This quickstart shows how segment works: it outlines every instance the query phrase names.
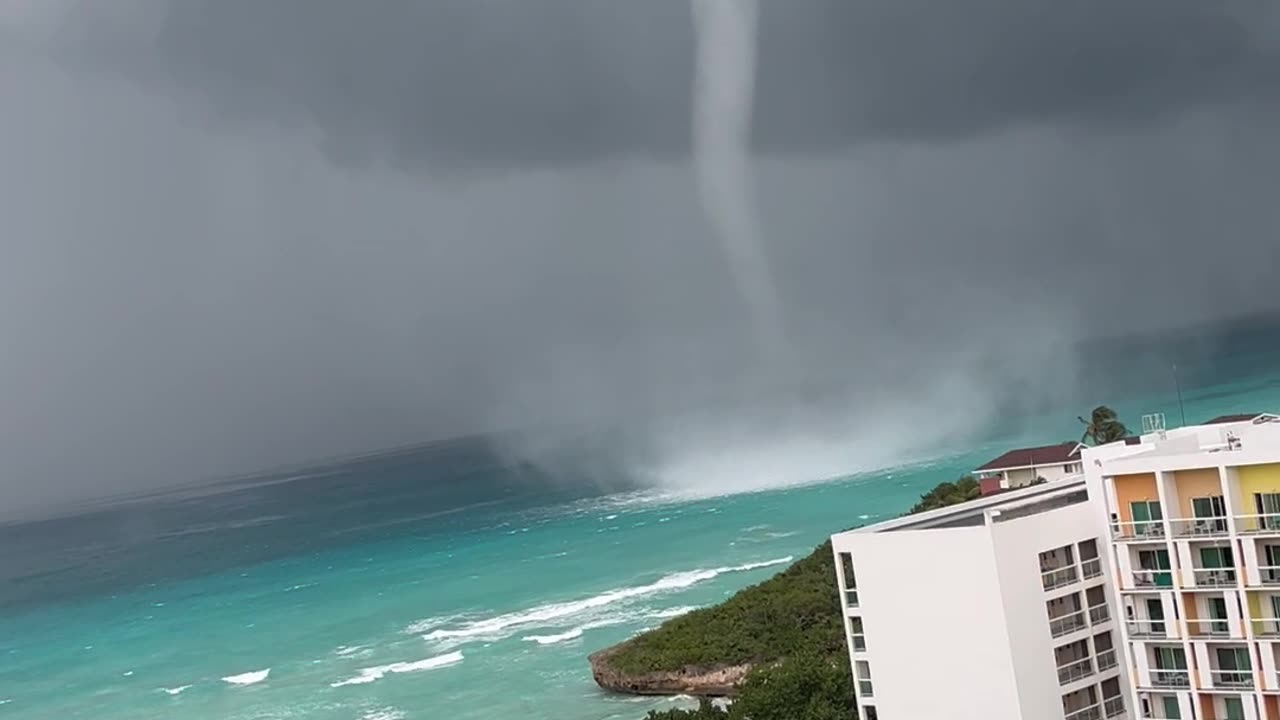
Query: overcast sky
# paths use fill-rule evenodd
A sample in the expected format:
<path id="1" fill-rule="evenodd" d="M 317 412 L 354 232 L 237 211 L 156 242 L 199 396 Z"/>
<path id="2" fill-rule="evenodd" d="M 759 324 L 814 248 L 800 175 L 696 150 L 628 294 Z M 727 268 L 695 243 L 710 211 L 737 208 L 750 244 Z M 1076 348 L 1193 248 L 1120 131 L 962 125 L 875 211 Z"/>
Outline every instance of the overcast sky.
<path id="1" fill-rule="evenodd" d="M 1280 266 L 1280 5 L 1272 0 L 762 0 L 752 149 L 761 229 L 779 295 L 786 353 L 764 370 L 756 357 L 752 322 L 702 210 L 690 164 L 694 39 L 688 0 L 271 0 L 0 0 L 0 509 L 12 510 L 489 429 L 622 423 L 659 450 L 675 483 L 726 474 L 768 476 L 797 455 L 843 464 L 868 462 L 868 415 L 943 406 L 970 425 L 998 387 L 1039 387 L 1072 371 L 1061 346 L 1078 339 L 1278 307 L 1274 270 Z M 877 453 L 910 452 L 878 442 Z"/>

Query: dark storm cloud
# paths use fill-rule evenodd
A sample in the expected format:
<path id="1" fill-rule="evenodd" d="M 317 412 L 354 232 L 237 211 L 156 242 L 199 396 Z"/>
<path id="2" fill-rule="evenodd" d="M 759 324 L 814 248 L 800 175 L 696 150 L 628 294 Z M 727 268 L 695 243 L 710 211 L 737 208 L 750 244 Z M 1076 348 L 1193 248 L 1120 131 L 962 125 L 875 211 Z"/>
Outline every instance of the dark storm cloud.
<path id="1" fill-rule="evenodd" d="M 333 156 L 345 162 L 451 169 L 564 166 L 626 154 L 672 156 L 688 151 L 693 41 L 688 0 L 382 0 L 375 5 L 337 0 L 144 0 L 137 11 L 147 17 L 143 32 L 97 38 L 93 49 L 130 72 L 201 98 L 216 112 L 239 121 L 316 128 Z M 765 151 L 816 151 L 883 140 L 943 139 L 1028 123 L 1142 123 L 1204 103 L 1270 100 L 1280 83 L 1280 50 L 1270 41 L 1278 8 L 1265 0 L 1094 0 L 1067 2 L 1056 0 L 763 0 L 755 125 L 756 146 Z"/>
<path id="2" fill-rule="evenodd" d="M 0 517 L 27 507 L 496 428 L 552 429 L 512 443 L 513 452 L 541 452 L 590 427 L 613 428 L 646 463 L 605 469 L 682 487 L 720 488 L 817 477 L 915 455 L 935 441 L 982 430 L 1001 411 L 1098 402 L 1070 352 L 1075 341 L 1277 308 L 1273 271 L 1280 263 L 1280 108 L 1274 83 L 1280 8 L 1275 2 L 763 1 L 755 167 L 763 238 L 781 301 L 786 348 L 777 367 L 757 362 L 751 320 L 706 221 L 688 163 L 692 27 L 685 0 L 498 0 L 338 2 L 334 0 L 7 0 L 0 11 Z"/>

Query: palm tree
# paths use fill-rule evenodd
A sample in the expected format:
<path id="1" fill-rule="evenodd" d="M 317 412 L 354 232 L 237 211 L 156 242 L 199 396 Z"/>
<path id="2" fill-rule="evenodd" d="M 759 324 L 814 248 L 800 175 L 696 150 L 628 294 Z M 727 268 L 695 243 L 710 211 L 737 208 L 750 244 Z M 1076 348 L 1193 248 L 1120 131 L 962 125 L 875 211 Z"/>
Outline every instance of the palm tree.
<path id="1" fill-rule="evenodd" d="M 1116 412 L 1107 406 L 1103 405 L 1095 408 L 1091 413 L 1090 419 L 1086 420 L 1082 417 L 1077 417 L 1085 427 L 1080 442 L 1083 443 L 1091 439 L 1094 445 L 1100 445 L 1120 440 L 1127 436 L 1129 432 L 1125 425 L 1119 420 Z"/>

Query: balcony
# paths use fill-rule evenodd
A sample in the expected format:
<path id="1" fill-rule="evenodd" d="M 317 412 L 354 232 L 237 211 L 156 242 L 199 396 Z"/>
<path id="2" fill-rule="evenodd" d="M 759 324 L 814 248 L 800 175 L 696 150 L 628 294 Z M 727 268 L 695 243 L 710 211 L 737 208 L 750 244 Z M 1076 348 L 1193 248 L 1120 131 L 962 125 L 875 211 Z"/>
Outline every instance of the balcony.
<path id="1" fill-rule="evenodd" d="M 1081 565 L 1081 572 L 1084 579 L 1092 579 L 1102 575 L 1102 567 L 1100 558 L 1094 558 L 1092 559 L 1084 560 Z"/>
<path id="2" fill-rule="evenodd" d="M 1212 686 L 1221 689 L 1252 689 L 1255 685 L 1252 670 L 1210 670 Z"/>
<path id="3" fill-rule="evenodd" d="M 1051 620 L 1049 625 L 1052 638 L 1057 638 L 1085 628 L 1087 627 L 1086 618 L 1086 614 L 1084 610 L 1065 615 Z"/>
<path id="4" fill-rule="evenodd" d="M 1076 566 L 1071 565 L 1064 567 L 1042 572 L 1042 584 L 1045 591 L 1051 590 L 1069 585 L 1079 581 L 1079 576 Z"/>
<path id="5" fill-rule="evenodd" d="M 1237 534 L 1264 535 L 1270 534 L 1280 535 L 1280 514 L 1253 514 L 1251 515 L 1238 515 L 1234 516 Z"/>
<path id="6" fill-rule="evenodd" d="M 1193 568 L 1194 585 L 1198 587 L 1235 587 L 1237 583 L 1237 571 L 1233 568 Z"/>
<path id="7" fill-rule="evenodd" d="M 1161 688 L 1184 689 L 1190 687 L 1190 676 L 1188 670 L 1166 670 L 1156 669 L 1151 671 L 1151 686 L 1155 688 Z"/>
<path id="8" fill-rule="evenodd" d="M 1097 625 L 1104 623 L 1110 620 L 1109 606 L 1105 602 L 1089 608 L 1088 613 L 1090 624 Z"/>
<path id="9" fill-rule="evenodd" d="M 1066 685 L 1070 683 L 1090 676 L 1094 674 L 1094 668 L 1091 659 L 1086 657 L 1080 660 L 1072 662 L 1057 668 L 1058 676 L 1060 685 Z"/>
<path id="10" fill-rule="evenodd" d="M 1124 541 L 1131 542 L 1144 542 L 1163 541 L 1165 537 L 1165 530 L 1162 520 L 1148 520 L 1146 521 L 1113 522 L 1111 528 L 1113 540 L 1120 542 Z"/>
<path id="11" fill-rule="evenodd" d="M 1104 699 L 1103 708 L 1104 714 L 1106 718 L 1113 718 L 1121 716 L 1125 713 L 1125 708 L 1124 701 L 1122 696 L 1115 697 Z"/>
<path id="12" fill-rule="evenodd" d="M 1132 577 L 1132 586 L 1125 589 L 1134 589 L 1145 590 L 1150 589 L 1173 588 L 1172 571 L 1165 569 L 1157 570 L 1151 569 L 1133 570 Z"/>
<path id="13" fill-rule="evenodd" d="M 1103 716 L 1102 704 L 1095 704 L 1085 708 L 1066 714 L 1064 720 L 1101 720 Z"/>
<path id="14" fill-rule="evenodd" d="M 1280 638 L 1280 618 L 1272 618 L 1252 619 L 1253 632 L 1255 636 L 1262 638 Z"/>
<path id="15" fill-rule="evenodd" d="M 1173 637 L 1170 632 L 1170 624 L 1164 620 L 1129 620 L 1126 624 L 1129 636 L 1134 639 L 1165 639 Z"/>
<path id="16" fill-rule="evenodd" d="M 1214 517 L 1190 518 L 1170 520 L 1170 532 L 1174 538 L 1196 538 L 1219 537 L 1228 535 L 1228 520 L 1226 516 Z"/>
<path id="17" fill-rule="evenodd" d="M 1200 639 L 1227 638 L 1232 637 L 1231 625 L 1226 619 L 1199 619 L 1195 620 L 1187 619 L 1189 637 Z"/>
<path id="18" fill-rule="evenodd" d="M 1259 584 L 1262 586 L 1280 586 L 1280 566 L 1259 566 Z"/>
<path id="19" fill-rule="evenodd" d="M 1117 658 L 1115 649 L 1110 649 L 1100 652 L 1096 657 L 1096 668 L 1099 673 L 1105 672 L 1117 666 Z"/>

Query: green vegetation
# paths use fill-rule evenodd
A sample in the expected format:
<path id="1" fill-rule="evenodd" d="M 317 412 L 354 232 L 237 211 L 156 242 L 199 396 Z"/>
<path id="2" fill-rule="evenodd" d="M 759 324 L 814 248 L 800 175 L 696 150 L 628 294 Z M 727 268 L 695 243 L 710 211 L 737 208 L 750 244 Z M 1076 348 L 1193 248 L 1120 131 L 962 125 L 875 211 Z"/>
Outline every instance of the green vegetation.
<path id="1" fill-rule="evenodd" d="M 1086 426 L 1081 438 L 1082 443 L 1090 439 L 1095 446 L 1117 441 L 1129 435 L 1129 431 L 1123 423 L 1119 420 L 1116 412 L 1107 406 L 1103 405 L 1095 408 L 1092 412 L 1089 420 L 1079 417 L 1079 421 Z"/>
<path id="2" fill-rule="evenodd" d="M 741 686 L 739 695 L 728 709 L 718 708 L 705 698 L 696 710 L 671 710 L 663 712 L 651 711 L 647 720 L 850 720 L 858 717 L 846 657 L 843 653 L 818 654 L 804 653 L 753 671 Z"/>
<path id="3" fill-rule="evenodd" d="M 972 477 L 967 475 L 954 482 L 942 482 L 926 493 L 921 496 L 920 500 L 909 510 L 909 514 L 913 514 L 942 508 L 975 499 L 980 496 L 979 483 Z"/>
<path id="4" fill-rule="evenodd" d="M 637 673 L 751 664 L 755 666 L 740 686 L 738 695 L 729 709 L 721 709 L 704 700 L 696 710 L 651 711 L 647 720 L 850 720 L 857 718 L 836 584 L 833 552 L 829 540 L 786 570 L 763 583 L 743 589 L 723 603 L 676 618 L 627 642 L 609 659 L 612 666 L 625 673 Z M 954 482 L 943 482 L 923 495 L 910 513 L 950 506 L 978 497 L 978 483 L 968 475 Z"/>
<path id="5" fill-rule="evenodd" d="M 705 667 L 768 663 L 804 650 L 826 653 L 843 653 L 845 648 L 835 576 L 833 554 L 829 541 L 781 573 L 762 583 L 742 590 L 721 604 L 687 613 L 627 642 L 610 660 L 610 665 L 626 673 L 675 670 L 684 667 Z"/>

